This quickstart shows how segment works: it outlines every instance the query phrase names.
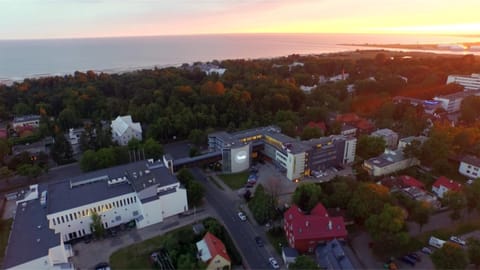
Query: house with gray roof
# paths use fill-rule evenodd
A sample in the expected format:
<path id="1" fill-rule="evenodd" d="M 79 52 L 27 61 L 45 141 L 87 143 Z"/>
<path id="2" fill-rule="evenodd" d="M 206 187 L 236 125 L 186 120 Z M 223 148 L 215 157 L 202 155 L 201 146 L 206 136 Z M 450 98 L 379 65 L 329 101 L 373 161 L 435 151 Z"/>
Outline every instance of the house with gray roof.
<path id="1" fill-rule="evenodd" d="M 116 142 L 120 145 L 127 145 L 131 139 L 136 139 L 140 141 L 142 140 L 142 129 L 141 124 L 137 122 L 133 122 L 132 118 L 129 114 L 125 116 L 119 116 L 111 122 L 112 140 Z"/>
<path id="2" fill-rule="evenodd" d="M 384 153 L 378 156 L 364 161 L 363 167 L 370 175 L 375 176 L 380 176 L 385 175 L 399 171 L 407 168 L 413 166 L 420 164 L 419 160 L 415 158 L 409 158 L 405 157 L 403 153 L 403 149 L 392 150 L 386 149 Z"/>

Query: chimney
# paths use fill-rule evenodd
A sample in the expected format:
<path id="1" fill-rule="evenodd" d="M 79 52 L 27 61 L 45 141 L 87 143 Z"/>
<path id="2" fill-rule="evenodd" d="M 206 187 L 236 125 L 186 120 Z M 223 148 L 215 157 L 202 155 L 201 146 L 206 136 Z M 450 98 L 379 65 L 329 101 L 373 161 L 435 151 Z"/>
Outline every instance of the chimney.
<path id="1" fill-rule="evenodd" d="M 333 221 L 329 220 L 328 227 L 329 230 L 332 230 L 332 222 Z"/>
<path id="2" fill-rule="evenodd" d="M 309 221 L 307 220 L 305 224 L 306 227 L 310 226 L 309 225 Z"/>

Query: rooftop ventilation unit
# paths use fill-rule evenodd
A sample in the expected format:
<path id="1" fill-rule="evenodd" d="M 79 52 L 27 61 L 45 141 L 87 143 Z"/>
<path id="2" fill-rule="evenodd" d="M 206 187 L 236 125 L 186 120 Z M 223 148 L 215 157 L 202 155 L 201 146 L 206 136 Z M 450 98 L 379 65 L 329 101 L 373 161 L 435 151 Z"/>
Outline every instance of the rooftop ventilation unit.
<path id="1" fill-rule="evenodd" d="M 80 181 L 74 182 L 70 181 L 70 188 L 72 188 L 87 184 L 95 183 L 96 182 L 108 180 L 110 178 L 106 175 L 104 175 L 102 176 L 96 177 Z"/>

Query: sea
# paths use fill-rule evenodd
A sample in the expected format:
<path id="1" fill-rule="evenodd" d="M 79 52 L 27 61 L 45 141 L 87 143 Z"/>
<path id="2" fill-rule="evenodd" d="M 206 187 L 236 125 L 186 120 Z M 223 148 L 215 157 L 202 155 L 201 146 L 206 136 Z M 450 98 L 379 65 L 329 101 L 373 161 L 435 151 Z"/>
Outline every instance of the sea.
<path id="1" fill-rule="evenodd" d="M 70 74 L 76 71 L 84 71 L 92 70 L 97 72 L 118 73 L 140 69 L 159 67 L 178 66 L 185 63 L 204 62 L 215 60 L 272 58 L 294 54 L 317 54 L 357 50 L 358 49 L 376 49 L 371 47 L 339 45 L 343 44 L 438 44 L 443 43 L 452 44 L 466 42 L 478 42 L 479 38 L 464 36 L 426 35 L 385 35 L 363 34 L 220 34 L 214 35 L 166 36 L 102 38 L 61 39 L 29 40 L 0 40 L 0 83 L 9 83 L 27 78 Z M 457 52 L 447 51 L 447 53 L 459 53 L 464 54 L 473 52 Z"/>

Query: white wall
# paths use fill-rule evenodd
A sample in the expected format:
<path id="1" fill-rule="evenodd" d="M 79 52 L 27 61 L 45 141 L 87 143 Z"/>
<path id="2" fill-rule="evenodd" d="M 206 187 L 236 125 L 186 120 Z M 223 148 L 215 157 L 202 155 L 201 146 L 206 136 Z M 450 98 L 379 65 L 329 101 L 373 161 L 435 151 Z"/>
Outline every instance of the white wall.
<path id="1" fill-rule="evenodd" d="M 355 138 L 348 138 L 350 139 L 346 139 L 345 144 L 344 152 L 343 161 L 345 164 L 349 164 L 354 162 L 356 151 L 357 139 Z"/>
<path id="2" fill-rule="evenodd" d="M 289 180 L 293 180 L 297 178 L 300 178 L 304 176 L 305 162 L 305 152 L 304 152 L 296 154 L 288 153 L 287 164 L 286 169 L 287 167 L 287 173 L 286 175 Z"/>
<path id="3" fill-rule="evenodd" d="M 134 138 L 141 141 L 142 139 L 142 134 L 141 132 L 137 132 L 133 129 L 130 127 L 129 126 L 121 136 L 119 136 L 113 132 L 113 140 L 117 142 L 120 145 L 127 145 L 130 140 Z"/>
<path id="4" fill-rule="evenodd" d="M 480 177 L 480 167 L 475 166 L 464 162 L 463 161 L 460 163 L 459 170 L 458 168 L 459 173 L 470 178 L 471 178 L 475 179 Z"/>
<path id="5" fill-rule="evenodd" d="M 140 204 L 135 192 L 124 195 L 75 208 L 47 215 L 47 219 L 49 220 L 49 228 L 62 235 L 64 241 L 70 240 L 69 233 L 76 232 L 78 237 L 84 237 L 83 231 L 85 231 L 85 235 L 91 233 L 90 226 L 92 222 L 91 215 L 91 209 L 94 208 L 101 217 L 103 223 L 107 222 L 107 228 L 113 227 L 129 221 L 137 217 L 133 215 L 134 211 L 140 212 Z M 135 202 L 125 204 L 127 198 L 134 198 Z M 58 222 L 58 218 L 61 220 L 62 215 L 64 218 L 64 222 Z M 98 211 L 98 206 L 103 207 Z M 69 218 L 71 213 L 73 219 Z M 115 219 L 120 216 L 120 220 Z"/>

